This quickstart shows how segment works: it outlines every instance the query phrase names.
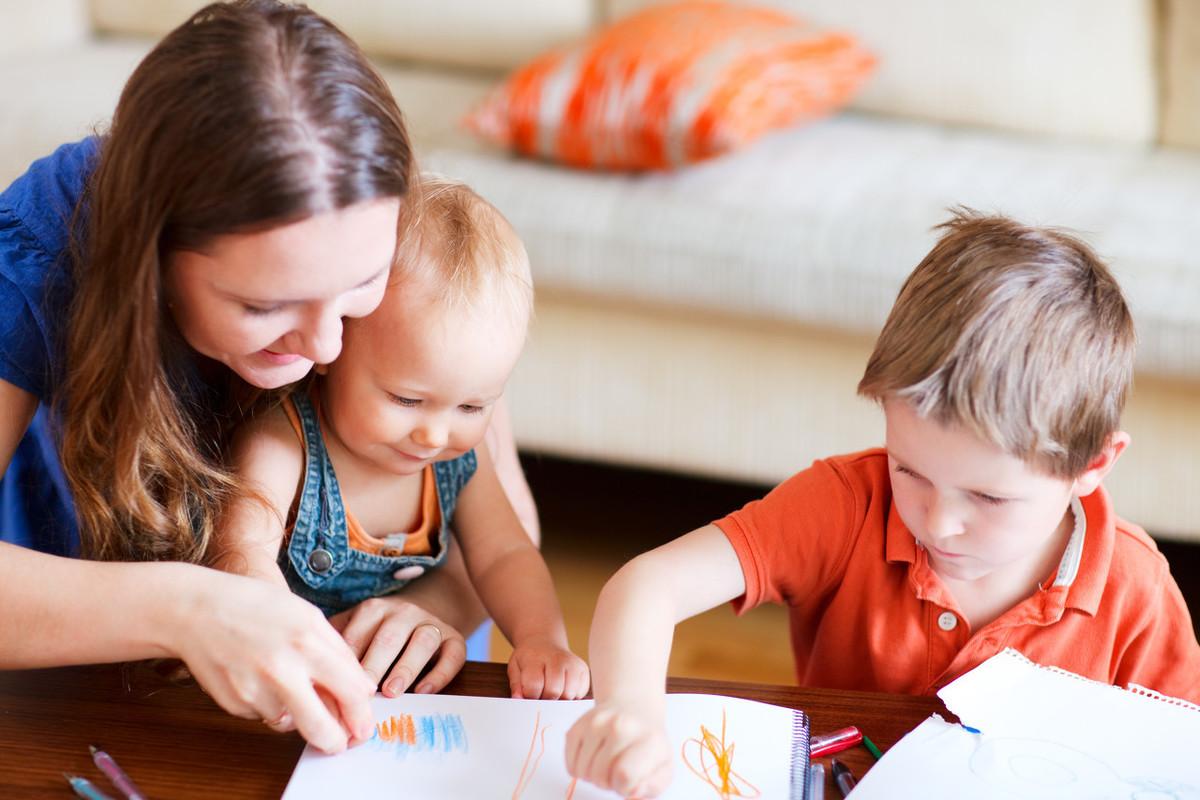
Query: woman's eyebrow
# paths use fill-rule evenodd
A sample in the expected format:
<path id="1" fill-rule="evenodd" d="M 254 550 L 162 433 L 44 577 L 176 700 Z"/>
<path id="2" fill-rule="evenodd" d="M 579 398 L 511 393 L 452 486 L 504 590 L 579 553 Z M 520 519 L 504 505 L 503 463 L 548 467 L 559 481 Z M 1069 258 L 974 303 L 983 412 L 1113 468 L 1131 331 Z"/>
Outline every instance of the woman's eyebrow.
<path id="1" fill-rule="evenodd" d="M 308 302 L 309 298 L 268 299 L 255 298 L 238 294 L 218 287 L 214 287 L 221 294 L 236 301 L 248 304 L 278 306 L 297 304 Z M 350 289 L 352 291 L 364 288 L 374 283 L 390 271 L 391 267 L 389 263 L 373 275 Z"/>

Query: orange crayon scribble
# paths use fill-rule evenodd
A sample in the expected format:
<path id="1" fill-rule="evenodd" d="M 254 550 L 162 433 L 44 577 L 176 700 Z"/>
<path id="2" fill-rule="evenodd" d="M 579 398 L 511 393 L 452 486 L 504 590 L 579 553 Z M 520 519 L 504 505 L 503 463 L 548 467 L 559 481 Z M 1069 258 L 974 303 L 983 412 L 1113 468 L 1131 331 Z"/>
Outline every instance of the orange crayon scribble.
<path id="1" fill-rule="evenodd" d="M 533 778 L 545 750 L 545 734 L 549 727 L 544 728 L 540 727 L 540 711 L 535 718 L 535 723 L 533 737 L 519 776 L 517 785 L 512 794 L 512 800 L 518 800 L 528 787 Z M 534 756 L 534 749 L 540 743 L 540 747 Z"/>
<path id="2" fill-rule="evenodd" d="M 762 793 L 732 768 L 735 747 L 732 743 L 726 746 L 726 716 L 723 710 L 722 717 L 721 734 L 719 738 L 706 727 L 702 725 L 699 739 L 694 738 L 686 740 L 681 747 L 681 755 L 686 766 L 713 789 L 721 800 L 731 800 L 731 798 L 757 798 Z M 687 750 L 690 744 L 696 744 L 699 754 L 699 767 L 692 764 L 688 757 Z"/>
<path id="3" fill-rule="evenodd" d="M 412 716 L 403 714 L 398 717 L 393 716 L 377 724 L 376 729 L 377 734 L 383 741 L 391 743 L 393 742 L 414 745 L 416 741 L 415 728 Z"/>

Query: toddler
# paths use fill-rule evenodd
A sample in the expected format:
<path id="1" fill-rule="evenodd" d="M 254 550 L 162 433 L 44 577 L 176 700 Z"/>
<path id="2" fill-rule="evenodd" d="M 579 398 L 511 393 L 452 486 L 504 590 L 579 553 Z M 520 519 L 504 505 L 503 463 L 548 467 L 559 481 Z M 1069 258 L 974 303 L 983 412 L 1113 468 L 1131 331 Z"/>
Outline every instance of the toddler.
<path id="1" fill-rule="evenodd" d="M 452 545 L 451 526 L 477 593 L 514 648 L 508 671 L 515 696 L 577 699 L 588 692 L 588 667 L 568 650 L 564 625 L 547 568 L 519 522 L 500 485 L 487 447 L 478 447 L 524 343 L 533 303 L 528 259 L 518 237 L 498 211 L 464 185 L 427 177 L 406 202 L 406 226 L 383 303 L 371 316 L 346 321 L 341 355 L 320 372 L 308 391 L 295 391 L 280 408 L 258 418 L 239 432 L 234 448 L 236 466 L 258 495 L 233 504 L 216 547 L 221 567 L 282 582 L 329 615 L 396 590 L 444 562 Z"/>
<path id="2" fill-rule="evenodd" d="M 859 384 L 859 394 L 880 402 L 886 421 L 886 447 L 820 460 L 740 510 L 631 561 L 608 582 L 598 602 L 590 643 L 596 705 L 568 733 L 566 758 L 571 774 L 629 796 L 654 796 L 669 783 L 672 756 L 665 734 L 663 691 L 673 625 L 728 600 L 739 613 L 766 601 L 788 605 L 797 677 L 802 685 L 928 695 L 1008 646 L 1034 660 L 1108 683 L 1135 684 L 1200 702 L 1200 652 L 1187 609 L 1164 559 L 1143 530 L 1116 517 L 1102 482 L 1131 440 L 1118 426 L 1133 367 L 1135 328 L 1117 283 L 1089 247 L 1069 235 L 963 211 L 941 227 L 943 236 L 904 284 Z"/>

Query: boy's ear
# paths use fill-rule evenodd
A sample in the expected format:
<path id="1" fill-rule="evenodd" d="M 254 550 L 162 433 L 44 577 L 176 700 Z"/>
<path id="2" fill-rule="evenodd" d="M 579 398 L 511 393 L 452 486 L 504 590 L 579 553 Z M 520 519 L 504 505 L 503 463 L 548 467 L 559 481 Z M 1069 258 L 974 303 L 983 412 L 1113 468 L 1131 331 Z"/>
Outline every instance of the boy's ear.
<path id="1" fill-rule="evenodd" d="M 1094 492 L 1115 465 L 1120 456 L 1131 441 L 1130 435 L 1123 431 L 1116 431 L 1110 435 L 1103 449 L 1087 467 L 1084 472 L 1075 479 L 1073 494 L 1081 497 L 1086 496 Z"/>

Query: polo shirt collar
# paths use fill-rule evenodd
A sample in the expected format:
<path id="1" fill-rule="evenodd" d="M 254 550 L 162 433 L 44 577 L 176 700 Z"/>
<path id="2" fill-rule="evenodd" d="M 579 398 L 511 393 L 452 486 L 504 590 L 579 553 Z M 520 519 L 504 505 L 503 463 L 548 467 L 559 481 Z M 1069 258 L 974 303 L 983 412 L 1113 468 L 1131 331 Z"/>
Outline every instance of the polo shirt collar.
<path id="1" fill-rule="evenodd" d="M 1106 584 L 1115 545 L 1115 521 L 1109 496 L 1103 487 L 1085 497 L 1072 499 L 1071 507 L 1075 520 L 1075 528 L 1065 548 L 1053 581 L 1045 591 L 1059 601 L 1049 605 L 1076 609 L 1092 615 L 1096 613 Z M 924 556 L 919 559 L 921 568 L 916 575 L 911 571 L 918 561 L 918 549 L 915 538 L 902 520 L 893 498 L 890 504 L 885 544 L 885 558 L 889 563 L 910 565 L 910 578 L 920 598 L 940 602 L 939 597 L 944 591 Z M 1045 608 L 1056 618 L 1062 615 L 1052 613 L 1052 608 Z M 938 591 L 930 584 L 937 584 Z"/>

